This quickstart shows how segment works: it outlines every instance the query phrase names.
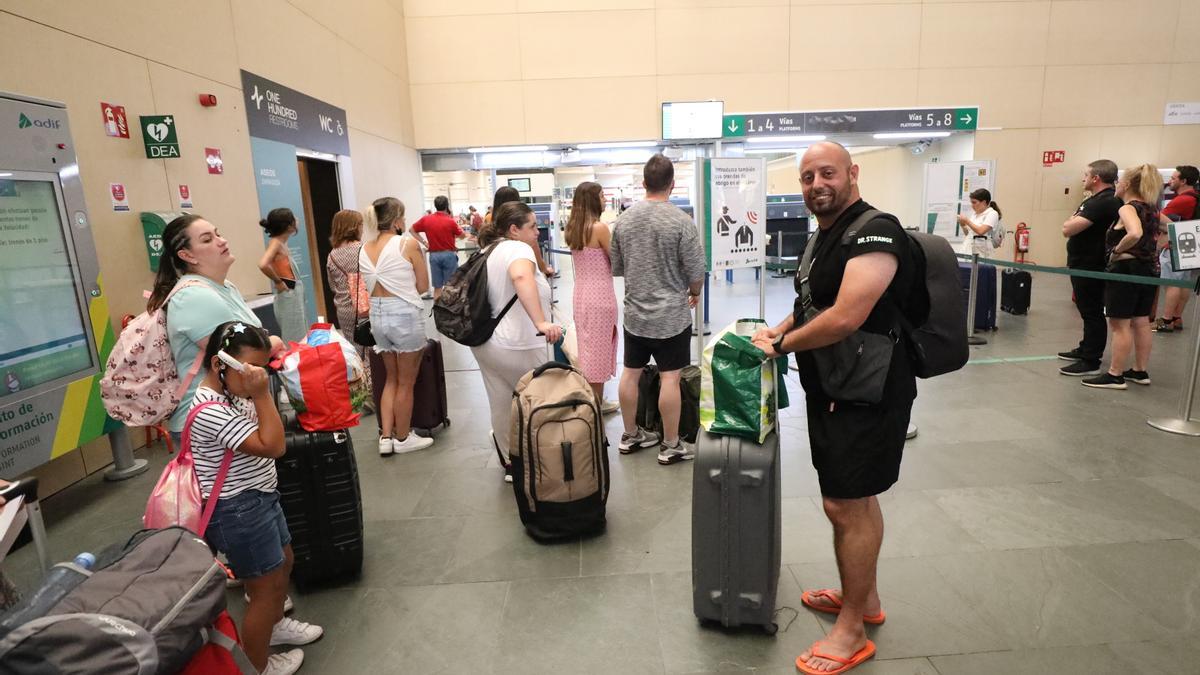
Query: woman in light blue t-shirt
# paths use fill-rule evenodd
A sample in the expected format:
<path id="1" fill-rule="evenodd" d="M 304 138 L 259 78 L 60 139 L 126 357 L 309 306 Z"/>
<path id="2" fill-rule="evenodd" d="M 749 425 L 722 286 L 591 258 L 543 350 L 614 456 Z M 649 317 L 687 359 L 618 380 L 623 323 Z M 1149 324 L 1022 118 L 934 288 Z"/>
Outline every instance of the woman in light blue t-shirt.
<path id="1" fill-rule="evenodd" d="M 167 325 L 170 344 L 180 377 L 184 378 L 212 332 L 217 326 L 228 321 L 239 320 L 254 326 L 261 326 L 260 320 L 246 304 L 237 288 L 226 276 L 235 259 L 227 243 L 213 224 L 194 214 L 186 214 L 171 221 L 162 233 L 163 252 L 153 290 L 147 304 L 147 311 L 153 311 L 167 302 Z M 170 419 L 169 429 L 175 437 L 181 431 L 195 391 L 205 374 L 203 366 L 182 398 L 188 404 L 181 404 Z M 271 340 L 276 352 L 285 346 L 280 339 L 272 336 Z M 173 295 L 169 294 L 178 285 L 184 286 Z"/>

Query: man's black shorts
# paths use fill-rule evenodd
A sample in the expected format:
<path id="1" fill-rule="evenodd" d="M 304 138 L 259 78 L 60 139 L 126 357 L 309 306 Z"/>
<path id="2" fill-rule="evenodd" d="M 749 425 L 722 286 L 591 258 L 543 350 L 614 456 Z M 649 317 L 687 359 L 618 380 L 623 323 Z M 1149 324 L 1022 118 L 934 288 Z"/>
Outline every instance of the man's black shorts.
<path id="1" fill-rule="evenodd" d="M 837 403 L 831 412 L 829 402 L 822 403 L 809 399 L 807 405 L 812 464 L 817 471 L 822 495 L 826 497 L 849 499 L 862 498 L 880 494 L 890 488 L 898 478 L 904 444 L 911 413 L 912 401 L 900 401 L 889 405 L 861 406 Z"/>
<path id="2" fill-rule="evenodd" d="M 674 337 L 659 339 L 637 336 L 624 329 L 624 366 L 628 368 L 639 369 L 648 365 L 652 357 L 660 371 L 668 372 L 681 369 L 691 362 L 690 348 L 692 337 L 692 330 L 690 326 Z"/>

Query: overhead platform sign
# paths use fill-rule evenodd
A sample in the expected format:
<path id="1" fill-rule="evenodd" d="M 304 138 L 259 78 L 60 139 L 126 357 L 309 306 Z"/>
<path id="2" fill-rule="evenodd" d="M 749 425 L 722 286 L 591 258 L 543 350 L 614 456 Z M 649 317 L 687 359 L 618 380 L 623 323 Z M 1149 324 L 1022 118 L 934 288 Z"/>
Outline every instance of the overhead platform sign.
<path id="1" fill-rule="evenodd" d="M 795 112 L 739 114 L 728 114 L 723 117 L 722 138 L 738 138 L 760 136 L 804 136 L 846 133 L 871 133 L 976 130 L 978 121 L 978 107 L 963 107 L 959 108 L 929 108 Z"/>

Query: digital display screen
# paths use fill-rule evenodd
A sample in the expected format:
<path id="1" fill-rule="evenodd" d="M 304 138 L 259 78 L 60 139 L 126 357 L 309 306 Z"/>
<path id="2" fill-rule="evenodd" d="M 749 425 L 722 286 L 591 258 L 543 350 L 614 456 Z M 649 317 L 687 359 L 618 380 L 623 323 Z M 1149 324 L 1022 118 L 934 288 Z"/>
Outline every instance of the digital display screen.
<path id="1" fill-rule="evenodd" d="M 662 104 L 662 140 L 685 140 L 718 139 L 722 137 L 723 110 L 723 101 L 704 101 L 700 102 L 666 102 Z"/>
<path id="2" fill-rule="evenodd" d="M 58 196 L 53 182 L 42 180 L 0 180 L 0 379 L 0 400 L 45 383 L 91 368 L 94 358 L 87 334 L 86 314 L 81 307 L 70 255 L 64 235 Z"/>
<path id="3" fill-rule="evenodd" d="M 528 178 L 517 178 L 515 179 L 508 179 L 506 184 L 520 192 L 531 192 L 531 180 Z"/>

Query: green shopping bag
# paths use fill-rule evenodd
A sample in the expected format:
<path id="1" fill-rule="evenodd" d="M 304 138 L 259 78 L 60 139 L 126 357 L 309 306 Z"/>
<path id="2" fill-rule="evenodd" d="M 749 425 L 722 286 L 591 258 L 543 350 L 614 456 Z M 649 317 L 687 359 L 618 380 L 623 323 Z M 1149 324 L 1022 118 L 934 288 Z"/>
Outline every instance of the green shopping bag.
<path id="1" fill-rule="evenodd" d="M 700 423 L 710 433 L 750 438 L 762 443 L 777 423 L 778 410 L 789 405 L 787 393 L 783 380 L 787 367 L 786 356 L 767 361 L 764 353 L 749 341 L 754 332 L 766 325 L 764 321 L 756 319 L 742 319 L 718 332 L 705 348 L 702 359 Z"/>

